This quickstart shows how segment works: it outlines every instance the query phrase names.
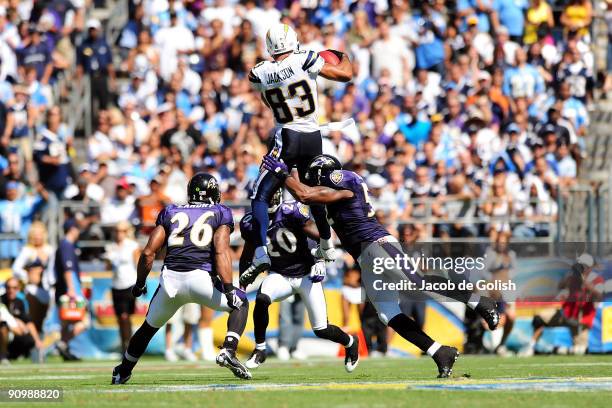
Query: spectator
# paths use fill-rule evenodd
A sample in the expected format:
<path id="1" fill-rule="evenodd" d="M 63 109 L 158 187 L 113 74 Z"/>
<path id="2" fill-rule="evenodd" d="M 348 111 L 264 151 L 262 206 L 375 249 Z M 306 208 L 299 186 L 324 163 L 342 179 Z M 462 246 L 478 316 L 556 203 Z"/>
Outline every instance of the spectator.
<path id="1" fill-rule="evenodd" d="M 575 33 L 582 37 L 589 37 L 589 30 L 592 20 L 592 6 L 590 0 L 570 0 L 567 4 L 560 17 L 560 23 L 564 26 L 566 35 L 570 33 Z"/>
<path id="2" fill-rule="evenodd" d="M 59 244 L 55 256 L 54 268 L 56 281 L 55 288 L 55 303 L 60 306 L 60 298 L 65 295 L 72 300 L 82 298 L 81 276 L 79 262 L 76 245 L 78 241 L 80 233 L 77 223 L 73 219 L 69 219 L 63 224 L 64 237 Z M 58 351 L 65 361 L 77 361 L 81 360 L 70 351 L 69 341 L 84 331 L 87 327 L 86 321 L 82 321 L 74 322 L 60 319 L 61 323 L 61 339 L 56 345 Z"/>
<path id="3" fill-rule="evenodd" d="M 4 171 L 4 173 L 0 173 L 0 198 L 6 198 L 6 183 L 13 181 L 18 183 L 18 196 L 23 196 L 27 190 L 31 189 L 31 184 L 23 170 L 23 165 L 18 153 L 14 152 L 7 155 L 8 166 Z"/>
<path id="4" fill-rule="evenodd" d="M 76 57 L 77 71 L 76 69 L 77 80 L 82 81 L 85 74 L 89 76 L 92 97 L 91 101 L 92 117 L 96 116 L 98 111 L 107 108 L 111 101 L 111 92 L 116 89 L 115 70 L 113 64 L 111 50 L 101 32 L 101 22 L 95 19 L 89 19 L 86 24 L 87 36 L 76 52 Z"/>
<path id="5" fill-rule="evenodd" d="M 514 59 L 515 60 L 514 67 L 507 70 L 505 73 L 503 89 L 504 94 L 509 96 L 514 99 L 519 98 L 526 98 L 529 105 L 533 99 L 544 91 L 544 83 L 542 77 L 537 69 L 527 62 L 526 53 L 520 48 L 516 48 Z"/>
<path id="6" fill-rule="evenodd" d="M 61 199 L 65 189 L 69 184 L 71 171 L 70 160 L 68 154 L 72 140 L 61 120 L 61 112 L 59 107 L 54 107 L 47 112 L 46 123 L 46 127 L 41 130 L 34 145 L 34 156 L 42 185 L 53 195 L 53 198 Z"/>
<path id="7" fill-rule="evenodd" d="M 383 21 L 379 26 L 379 39 L 372 44 L 372 51 L 373 75 L 376 77 L 381 77 L 386 69 L 390 74 L 390 78 L 389 85 L 397 87 L 404 87 L 412 77 L 411 72 L 414 67 L 414 56 L 412 52 L 400 38 L 392 34 L 388 23 Z"/>
<path id="8" fill-rule="evenodd" d="M 416 67 L 419 69 L 432 70 L 443 76 L 445 72 L 444 61 L 444 47 L 443 43 L 446 27 L 446 23 L 443 16 L 434 9 L 430 7 L 429 3 L 425 2 L 422 5 L 422 11 L 421 15 L 416 17 L 416 25 L 418 28 L 418 38 L 416 42 L 417 45 L 415 50 L 416 58 Z"/>
<path id="9" fill-rule="evenodd" d="M 20 155 L 25 160 L 27 168 L 31 169 L 32 156 L 33 152 L 32 141 L 32 134 L 31 130 L 36 116 L 32 105 L 30 101 L 29 89 L 23 84 L 19 84 L 14 86 L 15 99 L 6 113 L 6 117 L 2 144 L 6 147 L 10 146 L 17 149 Z"/>
<path id="10" fill-rule="evenodd" d="M 141 252 L 138 244 L 133 238 L 133 227 L 127 221 L 122 221 L 116 225 L 114 242 L 106 246 L 105 251 L 106 258 L 110 264 L 113 273 L 112 288 L 113 307 L 117 318 L 121 340 L 121 350 L 125 351 L 132 333 L 131 317 L 134 313 L 135 307 L 135 299 L 131 292 L 131 288 L 136 284 L 136 265 Z"/>
<path id="11" fill-rule="evenodd" d="M 0 363 L 5 364 L 10 360 L 18 359 L 20 356 L 29 357 L 31 349 L 34 347 L 41 349 L 42 345 L 36 328 L 30 319 L 25 302 L 17 296 L 20 290 L 19 281 L 15 278 L 9 278 L 5 284 L 6 293 L 0 297 Z M 13 334 L 12 341 L 9 336 L 9 332 Z"/>
<path id="12" fill-rule="evenodd" d="M 509 0 L 495 0 L 493 4 L 493 8 L 495 11 L 493 22 L 494 30 L 498 28 L 500 24 L 508 29 L 511 40 L 518 43 L 522 43 L 525 22 L 524 11 L 527 7 L 527 2 L 521 1 L 521 2 Z"/>
<path id="13" fill-rule="evenodd" d="M 195 40 L 192 32 L 179 21 L 176 12 L 170 11 L 170 23 L 169 27 L 161 28 L 154 36 L 154 42 L 159 49 L 160 57 L 160 77 L 168 82 L 178 66 L 178 59 L 180 55 L 189 55 L 195 48 Z M 219 20 L 217 20 L 222 27 L 223 23 Z"/>
<path id="14" fill-rule="evenodd" d="M 28 29 L 28 37 L 23 40 L 22 46 L 17 53 L 19 70 L 18 73 L 21 78 L 25 77 L 25 67 L 33 67 L 36 72 L 36 78 L 44 85 L 48 84 L 52 73 L 53 67 L 51 56 L 51 51 L 46 43 L 41 40 L 44 33 L 42 27 L 31 24 Z"/>
<path id="15" fill-rule="evenodd" d="M 530 0 L 530 6 L 527 10 L 525 22 L 525 32 L 523 41 L 526 45 L 530 45 L 538 41 L 538 38 L 541 37 L 540 32 L 543 29 L 549 29 L 553 28 L 555 24 L 552 9 L 546 0 Z"/>
<path id="16" fill-rule="evenodd" d="M 536 177 L 528 178 L 527 184 L 529 195 L 525 204 L 517 209 L 517 214 L 526 220 L 523 224 L 516 226 L 513 231 L 513 236 L 520 238 L 528 238 L 549 236 L 550 232 L 549 226 L 551 221 L 554 221 L 558 210 L 557 205 L 545 188 L 541 180 Z"/>
<path id="17" fill-rule="evenodd" d="M 475 197 L 466 184 L 466 177 L 462 174 L 457 174 L 450 179 L 448 183 L 448 194 L 441 206 L 438 210 L 441 217 L 451 219 L 471 218 L 475 216 L 476 207 L 472 201 Z M 449 224 L 440 224 L 439 229 L 441 238 L 458 237 L 476 237 L 478 233 L 477 227 L 470 223 L 458 223 L 454 222 Z"/>
<path id="18" fill-rule="evenodd" d="M 127 221 L 133 217 L 135 209 L 135 199 L 130 193 L 130 187 L 126 179 L 121 179 L 116 186 L 115 195 L 106 201 L 102 207 L 101 214 L 101 220 L 102 224 L 107 226 L 116 224 L 121 221 Z"/>
<path id="19" fill-rule="evenodd" d="M 488 228 L 488 234 L 492 242 L 496 242 L 499 239 L 503 239 L 511 233 L 510 225 L 508 221 L 513 212 L 513 204 L 512 197 L 507 194 L 505 185 L 502 178 L 496 178 L 493 182 L 491 194 L 488 201 L 485 202 L 482 209 L 484 214 L 492 218 Z"/>
<path id="20" fill-rule="evenodd" d="M 22 245 L 22 238 L 25 238 L 30 227 L 36 216 L 49 196 L 46 190 L 39 183 L 37 186 L 37 195 L 25 194 L 19 196 L 19 183 L 15 181 L 9 181 L 6 186 L 6 199 L 0 200 L 0 232 L 10 234 L 14 234 L 15 238 L 0 241 L 0 246 L 2 255 L 0 259 L 9 260 L 14 260 L 20 252 Z"/>
<path id="21" fill-rule="evenodd" d="M 141 233 L 146 234 L 152 230 L 155 226 L 155 222 L 159 213 L 165 206 L 172 201 L 162 192 L 162 181 L 160 177 L 156 177 L 149 183 L 150 193 L 137 198 L 135 205 L 137 209 L 140 222 L 140 229 Z"/>
<path id="22" fill-rule="evenodd" d="M 53 269 L 55 252 L 53 248 L 49 243 L 45 224 L 39 221 L 35 221 L 31 226 L 28 232 L 27 241 L 13 263 L 12 268 L 13 276 L 22 282 L 26 283 L 25 289 L 25 293 L 29 308 L 29 312 L 32 321 L 37 329 L 38 333 L 42 333 L 43 325 L 43 321 L 46 316 L 50 301 L 50 292 L 55 283 L 55 275 Z"/>
<path id="23" fill-rule="evenodd" d="M 575 130 L 576 134 L 583 137 L 586 133 L 589 122 L 588 112 L 585 105 L 579 100 L 571 96 L 571 89 L 569 81 L 564 81 L 559 88 L 559 102 L 561 102 L 561 115 L 569 121 Z"/>

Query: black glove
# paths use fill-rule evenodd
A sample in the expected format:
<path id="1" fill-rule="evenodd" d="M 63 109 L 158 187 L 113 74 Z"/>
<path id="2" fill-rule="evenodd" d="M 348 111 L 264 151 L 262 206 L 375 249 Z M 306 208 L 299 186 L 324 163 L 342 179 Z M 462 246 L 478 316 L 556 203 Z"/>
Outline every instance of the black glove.
<path id="1" fill-rule="evenodd" d="M 225 296 L 229 307 L 235 310 L 240 308 L 243 304 L 246 299 L 246 293 L 242 290 L 238 288 L 234 287 L 233 283 L 224 283 L 223 286 Z"/>
<path id="2" fill-rule="evenodd" d="M 146 283 L 142 284 L 139 284 L 138 282 L 132 287 L 131 291 L 132 295 L 136 298 L 141 296 L 142 295 L 147 293 L 147 290 Z"/>

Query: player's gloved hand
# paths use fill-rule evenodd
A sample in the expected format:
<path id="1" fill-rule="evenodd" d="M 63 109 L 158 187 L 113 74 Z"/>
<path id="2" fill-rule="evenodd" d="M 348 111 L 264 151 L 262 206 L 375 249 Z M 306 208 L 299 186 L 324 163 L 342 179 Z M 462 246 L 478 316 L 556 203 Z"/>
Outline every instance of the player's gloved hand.
<path id="1" fill-rule="evenodd" d="M 142 295 L 147 293 L 147 289 L 146 284 L 147 283 L 141 284 L 137 282 L 136 283 L 132 288 L 131 291 L 132 295 L 136 298 L 141 296 Z"/>
<path id="2" fill-rule="evenodd" d="M 337 257 L 337 253 L 335 248 L 331 239 L 321 239 L 318 248 L 317 248 L 315 256 L 319 258 L 323 258 L 326 261 L 335 261 Z"/>
<path id="3" fill-rule="evenodd" d="M 309 279 L 314 283 L 321 282 L 325 279 L 326 274 L 326 267 L 325 262 L 322 258 L 316 261 L 316 263 L 311 267 Z"/>
<path id="4" fill-rule="evenodd" d="M 232 283 L 223 283 L 224 293 L 229 307 L 233 309 L 239 309 L 243 304 L 246 299 L 246 293 L 242 290 L 238 288 L 234 287 Z"/>
<path id="5" fill-rule="evenodd" d="M 268 170 L 274 175 L 278 178 L 282 180 L 286 179 L 289 175 L 289 170 L 287 166 L 281 159 L 277 159 L 270 155 L 265 155 L 263 159 L 263 167 Z"/>

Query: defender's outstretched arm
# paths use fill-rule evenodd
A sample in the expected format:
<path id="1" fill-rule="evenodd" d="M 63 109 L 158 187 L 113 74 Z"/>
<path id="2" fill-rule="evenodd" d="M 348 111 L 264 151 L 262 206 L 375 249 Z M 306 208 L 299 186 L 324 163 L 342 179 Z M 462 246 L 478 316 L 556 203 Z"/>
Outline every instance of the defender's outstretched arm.
<path id="1" fill-rule="evenodd" d="M 290 176 L 285 179 L 285 185 L 293 196 L 299 201 L 306 204 L 327 204 L 354 197 L 353 191 L 345 190 L 336 190 L 328 187 L 320 186 L 311 187 L 301 183 L 298 179 L 292 176 Z"/>

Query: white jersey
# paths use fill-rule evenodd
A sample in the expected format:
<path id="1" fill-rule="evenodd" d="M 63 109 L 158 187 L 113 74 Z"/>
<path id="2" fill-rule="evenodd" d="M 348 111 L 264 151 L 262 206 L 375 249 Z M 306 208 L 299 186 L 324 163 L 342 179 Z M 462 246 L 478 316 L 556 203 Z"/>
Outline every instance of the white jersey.
<path id="1" fill-rule="evenodd" d="M 262 97 L 265 103 L 273 112 L 277 125 L 281 127 L 303 132 L 311 132 L 319 130 L 318 119 L 318 101 L 316 79 L 325 62 L 316 52 L 307 50 L 297 50 L 281 61 L 263 61 L 252 68 L 249 74 L 249 79 L 253 87 L 262 93 Z"/>

